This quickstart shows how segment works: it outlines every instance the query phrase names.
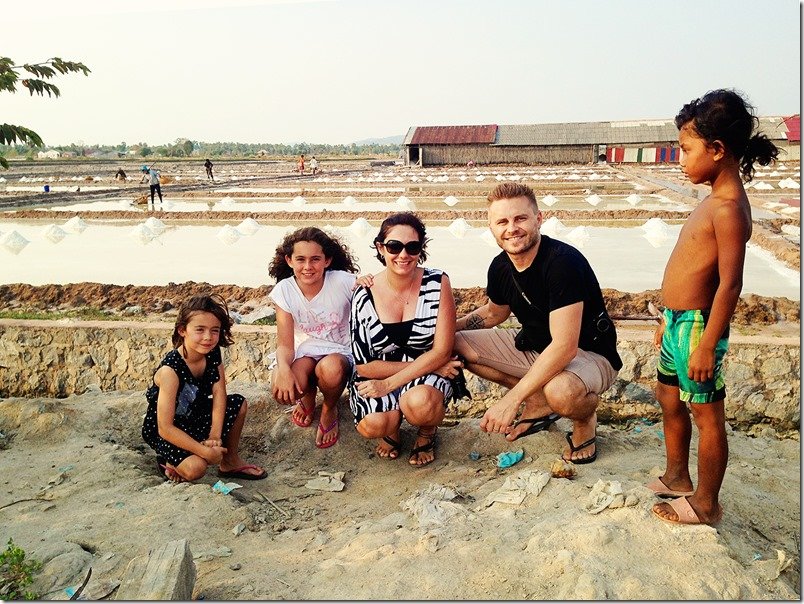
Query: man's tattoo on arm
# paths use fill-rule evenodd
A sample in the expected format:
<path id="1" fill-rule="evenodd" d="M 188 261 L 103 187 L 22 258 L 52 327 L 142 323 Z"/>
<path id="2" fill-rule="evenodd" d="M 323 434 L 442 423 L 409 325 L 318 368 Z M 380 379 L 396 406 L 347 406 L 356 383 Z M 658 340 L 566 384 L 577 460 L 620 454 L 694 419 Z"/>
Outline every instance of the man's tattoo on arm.
<path id="1" fill-rule="evenodd" d="M 477 314 L 472 313 L 468 316 L 466 320 L 466 330 L 481 329 L 484 327 L 484 319 Z"/>

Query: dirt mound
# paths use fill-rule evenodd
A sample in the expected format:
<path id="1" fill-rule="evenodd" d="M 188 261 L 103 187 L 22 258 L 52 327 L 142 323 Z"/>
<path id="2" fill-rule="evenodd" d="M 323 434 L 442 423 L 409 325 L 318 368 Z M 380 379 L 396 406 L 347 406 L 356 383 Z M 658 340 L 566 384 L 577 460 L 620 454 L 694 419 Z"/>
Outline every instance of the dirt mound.
<path id="1" fill-rule="evenodd" d="M 163 286 L 122 286 L 87 282 L 74 284 L 33 286 L 26 284 L 0 285 L 0 309 L 36 311 L 72 310 L 82 308 L 120 312 L 129 307 L 138 306 L 146 313 L 166 313 L 178 307 L 182 301 L 191 296 L 213 291 L 223 296 L 233 311 L 246 312 L 268 303 L 267 297 L 273 286 L 267 285 L 254 288 L 234 285 L 212 285 L 208 283 L 188 281 L 180 284 L 173 283 Z M 800 303 L 783 297 L 777 298 L 748 294 L 739 299 L 733 322 L 740 325 L 769 325 L 782 321 L 800 322 Z M 661 306 L 661 290 L 648 290 L 637 293 L 623 292 L 613 289 L 603 289 L 610 315 L 623 317 L 648 315 L 648 301 Z M 487 302 L 484 287 L 454 289 L 458 317 Z"/>

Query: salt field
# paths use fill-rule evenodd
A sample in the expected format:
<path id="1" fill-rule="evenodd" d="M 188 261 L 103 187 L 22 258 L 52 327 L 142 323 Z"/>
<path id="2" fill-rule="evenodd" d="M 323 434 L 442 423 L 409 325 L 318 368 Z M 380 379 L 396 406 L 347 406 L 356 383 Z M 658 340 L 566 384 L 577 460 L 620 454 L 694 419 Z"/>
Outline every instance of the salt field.
<path id="1" fill-rule="evenodd" d="M 249 218 L 236 224 L 170 226 L 153 217 L 146 221 L 111 224 L 74 218 L 61 224 L 50 224 L 2 222 L 0 228 L 0 283 L 59 284 L 87 281 L 125 285 L 153 285 L 190 280 L 221 284 L 234 283 L 247 286 L 257 286 L 268 283 L 267 266 L 274 250 L 284 235 L 295 227 L 266 225 Z M 543 233 L 565 241 L 582 250 L 594 268 L 602 287 L 634 292 L 660 287 L 663 269 L 682 227 L 653 218 L 641 227 L 620 228 L 587 226 L 567 226 L 556 219 L 548 219 L 543 225 Z M 428 266 L 441 268 L 449 274 L 455 287 L 485 286 L 485 270 L 492 258 L 500 251 L 487 228 L 459 219 L 447 226 L 428 227 Z M 746 259 L 746 276 L 743 292 L 800 299 L 799 272 L 791 269 L 757 246 L 751 244 Z M 348 225 L 327 227 L 343 238 L 357 256 L 362 273 L 376 273 L 382 269 L 370 245 L 380 226 L 361 218 Z"/>
<path id="2" fill-rule="evenodd" d="M 25 165 L 25 175 L 6 174 L 0 184 L 0 201 L 22 199 L 14 204 L 23 213 L 0 212 L 0 283 L 48 284 L 89 281 L 114 284 L 155 285 L 192 280 L 249 286 L 268 284 L 267 263 L 285 232 L 306 224 L 326 225 L 340 234 L 356 254 L 363 273 L 382 270 L 370 245 L 385 214 L 407 210 L 423 212 L 430 237 L 428 265 L 448 271 L 455 287 L 485 286 L 487 264 L 499 251 L 485 224 L 486 194 L 501 181 L 523 182 L 533 188 L 544 215 L 543 232 L 580 248 L 590 261 L 603 287 L 632 292 L 660 288 L 662 273 L 684 220 L 706 190 L 690 186 L 677 166 L 662 165 L 619 168 L 604 164 L 585 166 L 482 167 L 472 169 L 390 166 L 375 170 L 357 162 L 338 166 L 314 178 L 292 174 L 292 166 L 266 162 L 244 162 L 231 169 L 221 168 L 218 182 L 202 182 L 187 163 L 166 164 L 161 171 L 170 181 L 163 185 L 164 201 L 153 206 L 142 195 L 147 189 L 135 179 L 119 182 L 78 165 L 71 167 L 73 175 L 48 173 L 46 165 Z M 756 174 L 767 187 L 748 187 L 755 224 L 778 220 L 770 235 L 748 247 L 743 292 L 800 300 L 800 275 L 796 261 L 761 246 L 777 239 L 797 252 L 800 245 L 799 210 L 799 169 L 797 163 Z M 25 198 L 25 190 L 40 190 L 48 182 L 51 193 Z"/>

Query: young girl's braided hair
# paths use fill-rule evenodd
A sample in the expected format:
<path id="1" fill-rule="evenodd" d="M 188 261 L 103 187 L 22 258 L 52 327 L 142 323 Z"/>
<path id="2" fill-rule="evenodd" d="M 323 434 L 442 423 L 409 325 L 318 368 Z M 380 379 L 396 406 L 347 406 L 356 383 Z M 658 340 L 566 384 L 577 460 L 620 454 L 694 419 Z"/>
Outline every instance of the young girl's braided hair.
<path id="1" fill-rule="evenodd" d="M 754 113 L 754 109 L 739 92 L 729 89 L 716 89 L 708 92 L 702 97 L 685 104 L 675 118 L 675 124 L 679 129 L 688 124 L 711 146 L 716 140 L 722 143 L 726 151 L 739 160 L 741 173 L 744 181 L 748 182 L 753 178 L 755 162 L 765 166 L 776 160 L 780 150 L 763 134 L 753 133 L 758 125 L 758 120 Z"/>

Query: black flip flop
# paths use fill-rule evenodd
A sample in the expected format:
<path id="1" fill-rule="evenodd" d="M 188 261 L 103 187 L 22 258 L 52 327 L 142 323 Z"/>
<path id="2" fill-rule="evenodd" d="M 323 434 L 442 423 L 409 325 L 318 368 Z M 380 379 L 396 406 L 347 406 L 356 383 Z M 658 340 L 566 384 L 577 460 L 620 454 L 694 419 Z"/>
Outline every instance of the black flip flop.
<path id="1" fill-rule="evenodd" d="M 521 424 L 531 424 L 529 428 L 517 436 L 514 441 L 526 436 L 542 431 L 547 429 L 561 417 L 558 413 L 551 413 L 549 415 L 537 418 L 525 418 L 518 421 L 514 424 L 514 427 L 519 426 Z"/>
<path id="2" fill-rule="evenodd" d="M 435 461 L 435 457 L 429 461 L 419 464 L 410 463 L 410 460 L 416 455 L 422 452 L 429 452 L 434 450 L 436 442 L 437 428 L 432 435 L 424 435 L 417 432 L 417 437 L 425 438 L 429 439 L 427 444 L 413 448 L 410 453 L 409 460 L 409 464 L 414 467 L 424 467 Z"/>
<path id="3" fill-rule="evenodd" d="M 397 441 L 389 436 L 385 436 L 381 439 L 393 448 L 389 449 L 389 454 L 385 459 L 393 460 L 398 458 L 401 451 L 401 444 Z M 396 456 L 391 458 L 391 453 L 393 453 L 396 452 Z"/>
<path id="4" fill-rule="evenodd" d="M 572 454 L 593 444 L 596 444 L 596 435 L 590 439 L 579 445 L 574 445 L 572 439 L 573 432 L 566 433 L 566 439 L 569 445 Z M 595 452 L 589 457 L 575 460 L 573 459 L 566 459 L 562 457 L 563 460 L 577 465 L 591 463 L 595 461 L 597 457 L 597 448 L 595 445 Z"/>

